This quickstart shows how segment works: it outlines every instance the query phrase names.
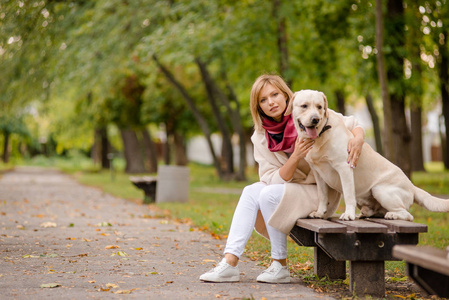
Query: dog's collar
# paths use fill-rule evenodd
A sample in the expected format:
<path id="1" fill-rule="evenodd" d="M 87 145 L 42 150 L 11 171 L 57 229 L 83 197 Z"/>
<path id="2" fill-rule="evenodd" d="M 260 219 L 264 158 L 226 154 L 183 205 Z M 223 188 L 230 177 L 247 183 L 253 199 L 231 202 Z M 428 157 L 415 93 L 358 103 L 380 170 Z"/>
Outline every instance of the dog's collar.
<path id="1" fill-rule="evenodd" d="M 328 123 L 329 118 L 326 119 L 326 123 L 325 125 L 319 134 L 320 137 L 325 131 L 326 131 L 332 128 L 331 125 L 327 125 Z"/>

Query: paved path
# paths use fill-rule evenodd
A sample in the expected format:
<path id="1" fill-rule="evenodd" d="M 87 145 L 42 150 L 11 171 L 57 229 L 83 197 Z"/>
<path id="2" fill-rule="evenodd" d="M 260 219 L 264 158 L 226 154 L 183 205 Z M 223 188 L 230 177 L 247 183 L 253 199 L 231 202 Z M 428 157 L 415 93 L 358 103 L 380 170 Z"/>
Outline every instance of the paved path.
<path id="1" fill-rule="evenodd" d="M 189 226 L 151 217 L 152 213 L 148 207 L 113 197 L 96 189 L 80 185 L 68 176 L 52 170 L 27 167 L 21 167 L 3 175 L 0 181 L 0 299 L 120 299 L 124 298 L 141 299 L 259 299 L 317 299 L 331 299 L 307 288 L 297 280 L 291 284 L 279 285 L 256 283 L 255 278 L 264 269 L 248 259 L 242 259 L 239 269 L 242 273 L 241 282 L 220 284 L 203 283 L 198 280 L 199 275 L 211 268 L 221 257 L 223 242 L 212 239 L 208 234 L 189 230 Z"/>

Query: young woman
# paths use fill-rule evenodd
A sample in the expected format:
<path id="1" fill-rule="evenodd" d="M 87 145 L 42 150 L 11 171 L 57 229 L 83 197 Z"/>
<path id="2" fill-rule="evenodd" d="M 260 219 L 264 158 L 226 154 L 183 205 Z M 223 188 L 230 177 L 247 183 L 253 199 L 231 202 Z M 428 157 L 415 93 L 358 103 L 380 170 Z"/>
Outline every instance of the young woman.
<path id="1" fill-rule="evenodd" d="M 250 105 L 255 131 L 251 139 L 254 145 L 254 157 L 259 166 L 259 173 L 260 181 L 244 188 L 234 213 L 222 261 L 213 269 L 200 276 L 200 280 L 211 282 L 234 282 L 240 280 L 240 273 L 237 265 L 240 257 L 243 253 L 246 244 L 254 228 L 259 233 L 270 240 L 272 265 L 257 277 L 257 281 L 271 283 L 290 283 L 290 275 L 287 265 L 287 236 L 298 218 L 305 218 L 318 207 L 318 198 L 315 180 L 309 166 L 304 159 L 309 150 L 313 147 L 314 141 L 310 139 L 298 139 L 291 115 L 284 116 L 285 111 L 293 96 L 292 92 L 281 77 L 274 75 L 262 75 L 254 83 L 251 91 Z M 346 125 L 354 134 L 354 138 L 348 143 L 349 163 L 351 167 L 355 167 L 364 142 L 364 130 L 357 123 L 354 117 L 345 117 L 341 115 Z M 330 216 L 334 213 L 338 206 L 341 194 L 331 189 L 329 195 L 331 206 L 328 211 Z"/>

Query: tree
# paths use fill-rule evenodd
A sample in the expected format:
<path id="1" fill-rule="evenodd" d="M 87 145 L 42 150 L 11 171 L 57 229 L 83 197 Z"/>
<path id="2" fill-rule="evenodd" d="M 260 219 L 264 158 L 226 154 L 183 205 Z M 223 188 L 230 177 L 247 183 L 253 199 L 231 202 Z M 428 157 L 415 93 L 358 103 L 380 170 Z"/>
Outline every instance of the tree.
<path id="1" fill-rule="evenodd" d="M 387 0 L 385 23 L 386 40 L 383 39 L 383 24 L 382 1 L 376 0 L 377 18 L 377 42 L 379 78 L 381 84 L 384 103 L 385 132 L 391 132 L 391 136 L 388 136 L 385 144 L 384 151 L 387 158 L 401 168 L 408 177 L 411 173 L 410 156 L 409 146 L 411 138 L 406 122 L 405 113 L 405 97 L 406 91 L 404 83 L 403 64 L 404 66 L 405 34 L 404 9 L 402 1 Z M 385 53 L 382 41 L 384 41 L 388 46 L 389 51 Z"/>
<path id="2" fill-rule="evenodd" d="M 421 46 L 423 43 L 423 35 L 421 28 L 422 15 L 419 10 L 419 5 L 414 1 L 409 1 L 407 4 L 406 14 L 407 32 L 407 43 L 406 43 L 408 55 L 407 55 L 410 66 L 406 66 L 410 75 L 408 75 L 407 84 L 407 89 L 410 99 L 410 113 L 411 135 L 411 167 L 412 171 L 425 171 L 423 155 L 422 134 L 423 92 L 423 78 L 422 74 L 423 64 L 421 58 Z"/>
<path id="3" fill-rule="evenodd" d="M 393 157 L 393 138 L 391 129 L 392 127 L 392 116 L 390 108 L 391 104 L 390 97 L 388 89 L 388 85 L 387 70 L 384 53 L 384 31 L 383 0 L 376 0 L 376 37 L 377 59 L 377 66 L 383 104 L 384 120 L 383 150 L 384 156 L 391 161 Z"/>

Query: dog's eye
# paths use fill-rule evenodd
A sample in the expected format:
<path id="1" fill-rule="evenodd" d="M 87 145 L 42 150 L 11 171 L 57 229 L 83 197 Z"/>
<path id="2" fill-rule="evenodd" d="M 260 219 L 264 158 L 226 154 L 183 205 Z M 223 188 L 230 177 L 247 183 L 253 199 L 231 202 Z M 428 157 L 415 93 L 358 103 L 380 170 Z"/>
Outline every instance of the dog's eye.
<path id="1" fill-rule="evenodd" d="M 307 104 L 302 104 L 304 105 L 299 106 L 304 109 L 307 108 Z"/>
<path id="2" fill-rule="evenodd" d="M 323 107 L 319 105 L 317 106 L 318 110 L 321 110 L 322 108 Z"/>

